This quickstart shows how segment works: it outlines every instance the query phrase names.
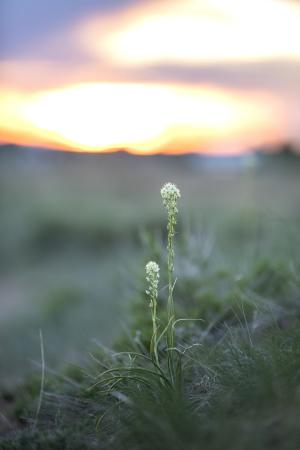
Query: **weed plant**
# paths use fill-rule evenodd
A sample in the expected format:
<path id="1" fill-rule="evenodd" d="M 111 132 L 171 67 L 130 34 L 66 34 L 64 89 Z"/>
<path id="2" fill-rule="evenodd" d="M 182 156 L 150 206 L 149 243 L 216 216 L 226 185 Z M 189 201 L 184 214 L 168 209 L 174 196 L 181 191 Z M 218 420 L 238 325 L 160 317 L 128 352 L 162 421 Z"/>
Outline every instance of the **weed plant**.
<path id="1" fill-rule="evenodd" d="M 156 394 L 162 389 L 166 390 L 168 396 L 179 396 L 181 392 L 181 376 L 182 368 L 181 359 L 184 352 L 175 347 L 175 327 L 179 320 L 175 321 L 175 310 L 173 297 L 174 281 L 173 277 L 174 267 L 174 243 L 175 229 L 178 211 L 177 206 L 177 201 L 180 197 L 180 191 L 173 183 L 166 183 L 161 190 L 162 199 L 167 211 L 167 271 L 168 277 L 167 324 L 162 330 L 159 324 L 159 319 L 157 315 L 158 290 L 160 269 L 158 264 L 153 261 L 148 262 L 145 268 L 146 272 L 146 280 L 148 284 L 146 294 L 149 296 L 152 321 L 152 333 L 150 344 L 149 352 L 123 352 L 118 356 L 127 355 L 129 364 L 119 364 L 118 366 L 109 368 L 101 373 L 97 378 L 91 389 L 98 388 L 103 393 L 108 395 L 117 391 L 119 397 L 121 388 L 121 398 L 125 398 L 122 388 L 123 383 L 138 383 L 145 388 L 152 389 Z M 167 363 L 167 367 L 160 362 L 160 346 L 163 342 L 166 337 L 165 351 Z M 126 396 L 127 402 L 131 404 L 131 399 Z"/>

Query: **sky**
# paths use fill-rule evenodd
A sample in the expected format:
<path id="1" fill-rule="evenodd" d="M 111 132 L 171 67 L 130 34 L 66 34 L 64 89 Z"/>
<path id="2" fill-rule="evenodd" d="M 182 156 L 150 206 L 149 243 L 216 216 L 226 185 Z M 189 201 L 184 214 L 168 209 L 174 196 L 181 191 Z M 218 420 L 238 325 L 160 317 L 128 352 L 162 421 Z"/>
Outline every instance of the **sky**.
<path id="1" fill-rule="evenodd" d="M 63 0 L 0 0 L 0 141 L 33 146 L 42 146 L 79 151 L 110 151 L 126 149 L 137 154 L 199 152 L 225 154 L 232 154 L 288 141 L 300 143 L 300 2 L 289 0 Z"/>

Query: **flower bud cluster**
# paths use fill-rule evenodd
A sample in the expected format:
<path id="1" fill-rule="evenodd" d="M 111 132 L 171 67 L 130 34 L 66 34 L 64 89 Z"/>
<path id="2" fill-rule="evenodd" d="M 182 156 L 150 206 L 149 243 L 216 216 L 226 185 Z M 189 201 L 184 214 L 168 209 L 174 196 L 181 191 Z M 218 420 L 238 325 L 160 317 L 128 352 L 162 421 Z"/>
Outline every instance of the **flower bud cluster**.
<path id="1" fill-rule="evenodd" d="M 160 270 L 159 265 L 155 262 L 151 261 L 149 262 L 148 262 L 145 268 L 146 272 L 146 279 L 149 284 L 146 293 L 150 296 L 150 300 L 151 302 L 157 298 L 158 292 L 158 286 L 160 274 Z"/>
<path id="2" fill-rule="evenodd" d="M 175 215 L 178 213 L 177 204 L 177 200 L 181 197 L 180 192 L 176 185 L 172 183 L 165 183 L 161 189 L 161 195 L 163 202 L 163 203 L 167 210 L 169 215 Z"/>

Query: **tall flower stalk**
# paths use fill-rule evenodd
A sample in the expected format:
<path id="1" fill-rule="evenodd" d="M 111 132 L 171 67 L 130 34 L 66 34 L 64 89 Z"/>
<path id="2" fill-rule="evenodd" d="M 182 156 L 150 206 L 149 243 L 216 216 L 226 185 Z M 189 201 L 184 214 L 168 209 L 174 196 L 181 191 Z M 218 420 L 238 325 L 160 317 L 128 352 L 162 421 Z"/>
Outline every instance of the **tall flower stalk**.
<path id="1" fill-rule="evenodd" d="M 92 389 L 99 385 L 102 385 L 102 392 L 109 393 L 117 388 L 122 389 L 123 382 L 136 382 L 146 387 L 155 389 L 157 395 L 157 387 L 164 387 L 170 392 L 182 395 L 182 356 L 184 353 L 175 347 L 174 331 L 176 323 L 187 319 L 183 319 L 175 320 L 175 311 L 173 298 L 174 280 L 174 239 L 178 213 L 177 202 L 180 197 L 180 192 L 176 185 L 167 182 L 161 189 L 161 194 L 164 206 L 166 207 L 168 220 L 167 223 L 167 261 L 168 283 L 167 322 L 163 330 L 159 330 L 157 313 L 158 295 L 158 290 L 160 274 L 160 267 L 155 261 L 149 261 L 145 267 L 147 286 L 146 293 L 149 298 L 149 305 L 151 310 L 152 322 L 152 335 L 150 345 L 150 356 L 136 352 L 122 352 L 116 355 L 120 357 L 126 355 L 129 359 L 130 365 L 127 364 L 116 367 L 112 367 L 105 370 L 97 377 L 96 382 L 89 388 Z M 160 365 L 158 348 L 159 344 L 166 335 L 167 353 L 167 371 L 164 364 Z M 151 362 L 153 367 L 146 366 L 146 362 Z M 139 360 L 142 364 L 132 363 Z"/>
<path id="2" fill-rule="evenodd" d="M 158 288 L 160 272 L 159 265 L 155 262 L 151 261 L 147 263 L 145 268 L 146 274 L 146 279 L 148 283 L 148 287 L 146 291 L 147 295 L 149 296 L 152 319 L 152 336 L 150 346 L 150 354 L 151 358 L 155 361 L 156 365 L 159 366 L 158 348 L 158 340 L 157 333 L 158 329 L 157 322 L 157 306 Z"/>
<path id="3" fill-rule="evenodd" d="M 174 332 L 175 312 L 173 296 L 174 282 L 174 243 L 175 227 L 177 223 L 177 217 L 178 211 L 177 206 L 177 202 L 181 195 L 179 190 L 174 183 L 165 183 L 161 189 L 161 196 L 165 207 L 167 211 L 167 215 L 168 219 L 167 224 L 167 256 L 168 278 L 168 291 L 167 312 L 168 328 L 167 333 L 168 359 L 168 364 L 171 376 L 173 377 L 174 371 L 172 354 L 174 346 Z"/>

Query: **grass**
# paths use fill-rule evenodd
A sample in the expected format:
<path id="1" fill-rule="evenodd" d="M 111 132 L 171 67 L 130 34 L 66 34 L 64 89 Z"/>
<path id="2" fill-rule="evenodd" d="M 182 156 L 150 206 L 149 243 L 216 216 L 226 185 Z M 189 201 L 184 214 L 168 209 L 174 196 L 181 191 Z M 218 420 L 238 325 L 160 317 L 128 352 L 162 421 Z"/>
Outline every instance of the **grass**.
<path id="1" fill-rule="evenodd" d="M 69 277 L 59 289 L 52 286 L 44 301 L 35 307 L 44 313 L 23 321 L 12 338 L 8 353 L 15 357 L 12 342 L 28 333 L 28 323 L 43 325 L 46 366 L 42 400 L 37 422 L 35 416 L 39 404 L 42 368 L 40 362 L 35 373 L 27 376 L 16 386 L 3 387 L 0 401 L 1 419 L 6 422 L 0 441 L 0 449 L 95 449 L 164 450 L 168 448 L 184 449 L 229 450 L 290 450 L 299 448 L 300 438 L 297 416 L 300 405 L 300 310 L 299 306 L 300 290 L 299 272 L 300 262 L 296 187 L 299 179 L 288 172 L 288 182 L 285 175 L 264 173 L 265 178 L 258 177 L 255 187 L 274 188 L 267 198 L 266 190 L 262 191 L 255 210 L 241 191 L 234 206 L 229 201 L 239 183 L 239 176 L 233 178 L 230 194 L 219 190 L 211 198 L 212 210 L 203 204 L 194 217 L 205 216 L 185 223 L 181 217 L 188 215 L 186 203 L 197 204 L 198 198 L 192 196 L 194 180 L 181 179 L 183 183 L 179 222 L 175 236 L 176 257 L 174 267 L 175 288 L 172 292 L 177 318 L 195 318 L 203 321 L 178 322 L 175 328 L 173 357 L 172 364 L 176 374 L 176 383 L 170 374 L 168 342 L 165 333 L 157 346 L 157 352 L 150 353 L 153 324 L 145 280 L 145 263 L 151 259 L 160 265 L 160 281 L 157 299 L 157 316 L 158 334 L 171 324 L 167 309 L 170 281 L 166 267 L 167 256 L 164 212 L 153 211 L 155 225 L 140 235 L 143 245 L 142 249 L 128 237 L 136 232 L 137 211 L 124 236 L 124 222 L 118 224 L 120 234 L 115 230 L 115 241 L 103 255 L 107 260 L 104 278 L 106 286 L 120 286 L 112 291 L 107 289 L 107 297 L 115 301 L 106 311 L 97 298 L 91 300 L 98 287 L 94 280 L 99 272 L 93 268 L 99 248 L 89 250 L 77 265 L 87 264 L 86 272 L 76 272 L 76 281 L 88 279 L 87 284 L 94 284 L 89 292 L 81 283 L 72 285 Z M 107 318 L 111 313 L 111 324 L 125 317 L 123 301 L 131 307 L 125 332 L 117 325 L 113 345 L 103 345 L 103 329 L 96 329 L 103 312 Z M 73 363 L 57 365 L 49 359 L 49 344 L 56 342 L 67 354 L 73 345 L 81 356 L 74 358 Z M 71 255 L 82 255 L 87 241 L 75 238 L 68 232 L 65 237 L 73 248 Z M 101 336 L 92 344 L 82 346 L 79 323 L 85 331 L 88 323 L 90 336 Z M 116 262 L 127 266 L 132 258 L 134 262 L 122 278 L 115 272 Z M 38 261 L 49 269 L 50 255 L 44 246 Z M 154 193 L 151 187 L 151 204 L 159 210 L 158 189 L 160 184 L 156 184 Z M 65 247 L 59 258 L 64 266 L 69 250 Z M 35 360 L 39 360 L 39 339 L 37 330 Z M 19 243 L 15 249 L 15 255 L 22 255 Z M 31 351 L 27 340 L 22 351 Z M 66 228 L 72 231 L 72 220 Z M 209 183 L 210 196 L 214 190 Z M 63 354 L 58 350 L 56 360 Z M 85 229 L 88 235 L 93 226 Z M 283 199 L 293 201 L 293 206 Z M 69 343 L 63 344 L 68 335 Z M 116 216 L 120 211 L 116 205 Z"/>
<path id="2" fill-rule="evenodd" d="M 219 325 L 218 332 L 199 329 L 193 330 L 193 337 L 200 344 L 190 349 L 183 365 L 183 389 L 180 395 L 158 380 L 156 375 L 146 371 L 153 365 L 145 361 L 143 365 L 143 382 L 138 371 L 134 372 L 140 365 L 127 355 L 98 349 L 99 362 L 84 368 L 79 375 L 74 373 L 71 379 L 50 380 L 49 375 L 38 428 L 28 426 L 24 431 L 17 431 L 2 440 L 2 448 L 108 448 L 133 449 L 137 448 L 154 449 L 176 448 L 237 449 L 298 449 L 300 435 L 297 423 L 297 412 L 299 408 L 300 333 L 298 319 L 293 323 L 283 326 L 276 320 L 257 331 L 242 325 L 231 326 L 230 333 L 225 323 Z M 113 390 L 90 389 L 91 384 L 103 366 L 111 367 L 121 366 L 125 376 Z M 181 341 L 186 345 L 190 342 L 189 338 L 181 335 Z"/>

